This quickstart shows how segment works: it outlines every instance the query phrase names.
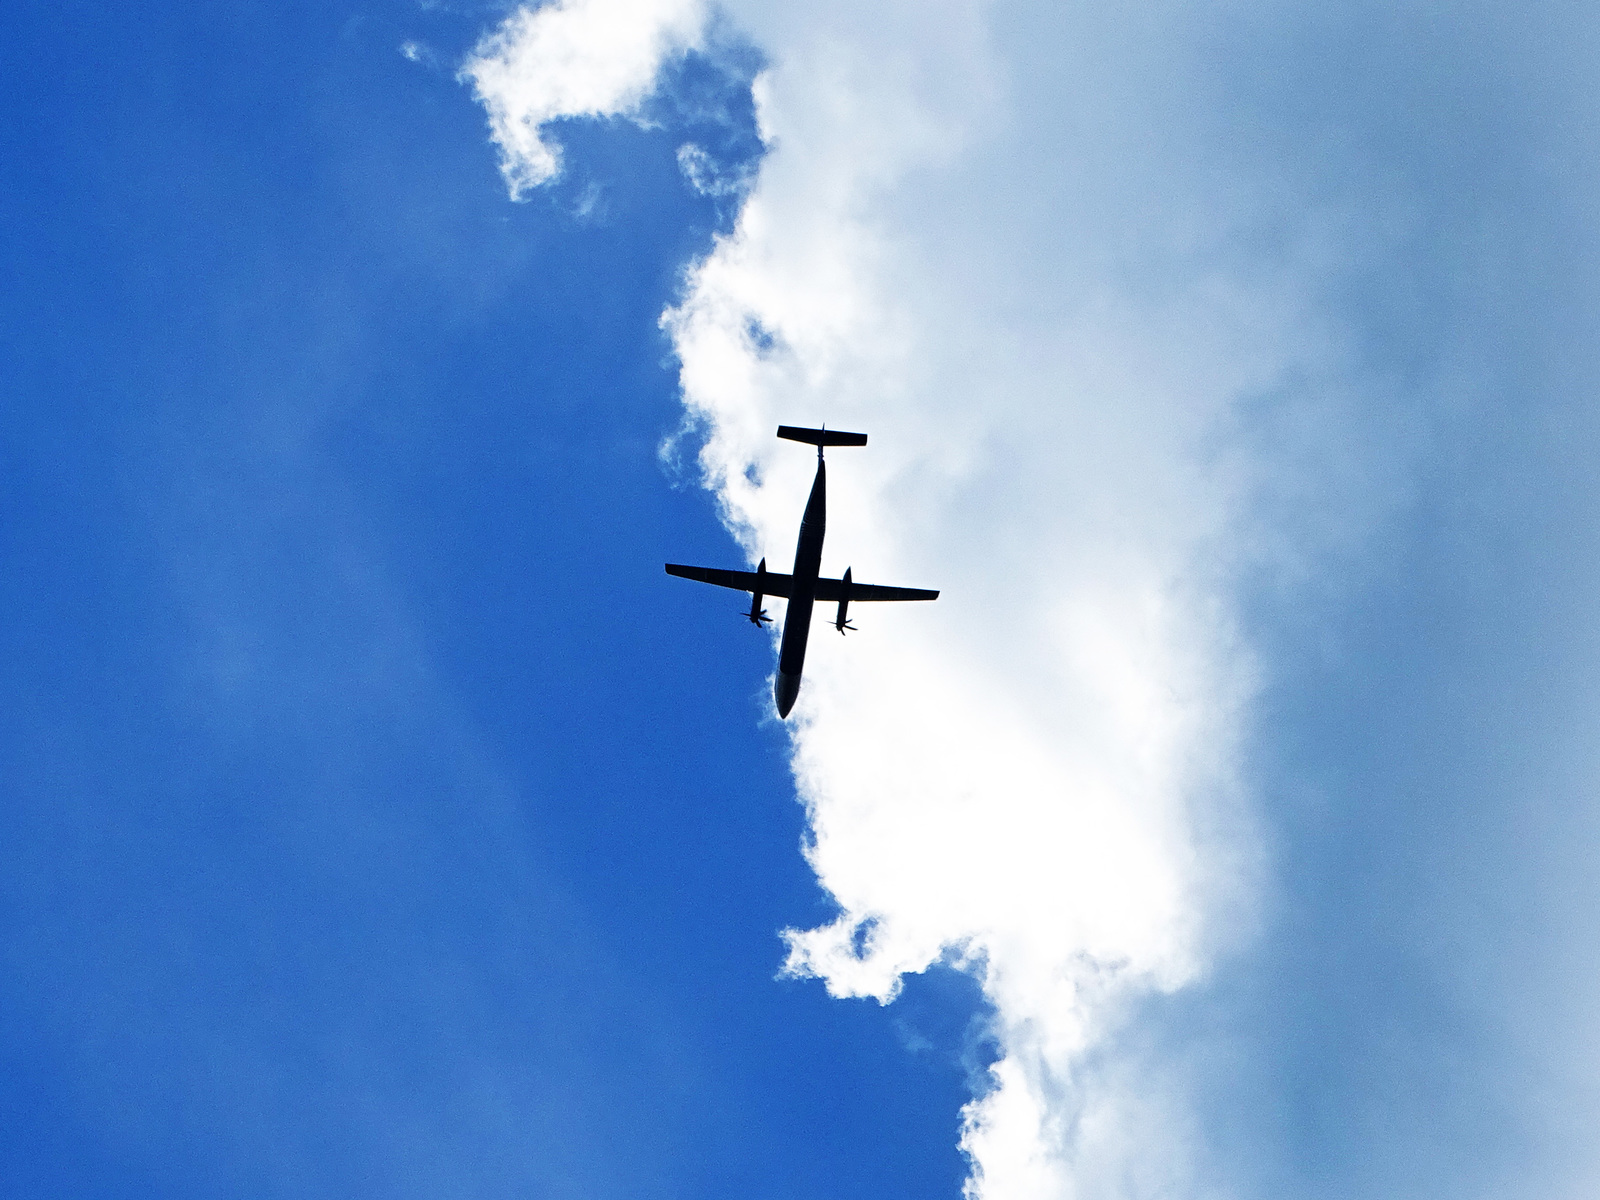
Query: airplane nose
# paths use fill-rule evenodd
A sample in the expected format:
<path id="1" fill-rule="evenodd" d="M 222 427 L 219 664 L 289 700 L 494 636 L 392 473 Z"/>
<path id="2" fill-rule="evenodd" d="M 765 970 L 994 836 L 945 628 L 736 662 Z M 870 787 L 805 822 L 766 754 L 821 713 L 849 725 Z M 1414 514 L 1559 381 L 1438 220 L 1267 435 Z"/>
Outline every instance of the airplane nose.
<path id="1" fill-rule="evenodd" d="M 795 703 L 800 686 L 800 675 L 779 672 L 776 677 L 774 691 L 777 708 L 781 718 L 786 718 Z"/>

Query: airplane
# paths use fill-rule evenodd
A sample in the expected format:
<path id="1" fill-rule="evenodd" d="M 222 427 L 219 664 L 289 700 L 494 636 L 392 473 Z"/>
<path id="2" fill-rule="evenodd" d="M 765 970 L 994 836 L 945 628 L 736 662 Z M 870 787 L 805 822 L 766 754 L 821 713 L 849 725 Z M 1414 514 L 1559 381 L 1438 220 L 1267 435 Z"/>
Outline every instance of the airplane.
<path id="1" fill-rule="evenodd" d="M 745 617 L 759 628 L 771 622 L 761 604 L 766 595 L 788 599 L 773 693 L 780 718 L 786 718 L 798 697 L 814 602 L 838 603 L 834 626 L 841 634 L 856 628 L 847 619 L 849 603 L 856 602 L 936 600 L 940 591 L 856 583 L 848 567 L 840 579 L 820 578 L 820 563 L 826 523 L 826 488 L 824 447 L 866 446 L 866 434 L 786 426 L 778 427 L 777 437 L 817 446 L 817 471 L 802 517 L 792 575 L 767 571 L 765 557 L 754 572 L 716 569 L 668 563 L 665 567 L 667 574 L 750 593 L 753 601 Z"/>

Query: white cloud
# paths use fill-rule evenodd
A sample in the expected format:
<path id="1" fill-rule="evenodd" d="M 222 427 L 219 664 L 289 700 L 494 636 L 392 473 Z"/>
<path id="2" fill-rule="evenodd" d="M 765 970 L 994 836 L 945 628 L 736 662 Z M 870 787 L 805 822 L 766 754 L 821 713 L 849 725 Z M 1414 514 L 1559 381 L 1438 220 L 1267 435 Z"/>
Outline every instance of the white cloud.
<path id="1" fill-rule="evenodd" d="M 560 118 L 625 116 L 637 120 L 662 63 L 699 45 L 706 13 L 700 0 L 557 0 L 540 8 L 519 8 L 495 32 L 482 41 L 462 67 L 461 79 L 472 82 L 476 95 L 488 111 L 492 137 L 501 148 L 501 169 L 514 199 L 560 175 L 560 148 L 545 137 L 544 126 Z"/>
<path id="2" fill-rule="evenodd" d="M 754 170 L 742 167 L 731 170 L 715 160 L 701 147 L 693 143 L 686 143 L 678 148 L 677 158 L 681 172 L 692 188 L 702 195 L 718 197 L 740 195 L 749 185 Z"/>
<path id="3" fill-rule="evenodd" d="M 1191 982 L 1248 904 L 1252 849 L 1232 771 L 1256 668 L 1236 631 L 1231 579 L 1268 552 L 1265 531 L 1246 526 L 1251 500 L 1281 450 L 1232 440 L 1238 405 L 1281 391 L 1331 391 L 1344 359 L 1296 281 L 1319 250 L 1315 230 L 1283 219 L 1269 180 L 1216 166 L 1228 138 L 1190 98 L 1206 74 L 1178 17 L 1159 35 L 1083 15 L 1068 29 L 1056 6 L 975 3 L 779 6 L 748 0 L 731 11 L 772 62 L 754 86 L 769 151 L 734 229 L 690 275 L 683 302 L 663 317 L 681 359 L 684 402 L 710 429 L 701 464 L 748 556 L 783 562 L 811 478 L 811 458 L 771 436 L 779 421 L 868 430 L 868 450 L 835 452 L 826 569 L 871 581 L 943 588 L 938 604 L 863 610 L 859 635 L 842 644 L 819 625 L 792 729 L 794 771 L 814 832 L 807 858 L 842 912 L 824 928 L 789 932 L 789 971 L 820 977 L 833 995 L 892 999 L 903 976 L 946 958 L 977 972 L 993 1005 L 999 1050 L 990 1090 L 968 1105 L 962 1144 L 974 1163 L 970 1194 L 988 1200 L 1152 1193 L 1185 1176 L 1178 1115 L 1153 1128 L 1128 1115 L 1167 1111 L 1116 1072 L 1086 1072 L 1084 1056 L 1115 1028 L 1131 996 Z M 521 16 L 498 36 L 504 75 L 475 77 L 492 114 L 520 89 Z M 537 123 L 525 116 L 502 141 L 514 187 L 544 178 Z"/>

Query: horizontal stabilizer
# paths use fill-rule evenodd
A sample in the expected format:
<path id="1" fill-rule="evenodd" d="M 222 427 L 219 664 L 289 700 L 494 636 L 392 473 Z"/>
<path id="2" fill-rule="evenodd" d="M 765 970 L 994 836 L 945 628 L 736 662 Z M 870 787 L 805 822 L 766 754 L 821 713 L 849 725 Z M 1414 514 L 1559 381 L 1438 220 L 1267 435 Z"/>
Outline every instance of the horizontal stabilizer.
<path id="1" fill-rule="evenodd" d="M 788 426 L 778 426 L 777 434 L 779 438 L 820 446 L 847 446 L 858 447 L 866 445 L 868 439 L 866 434 Z"/>

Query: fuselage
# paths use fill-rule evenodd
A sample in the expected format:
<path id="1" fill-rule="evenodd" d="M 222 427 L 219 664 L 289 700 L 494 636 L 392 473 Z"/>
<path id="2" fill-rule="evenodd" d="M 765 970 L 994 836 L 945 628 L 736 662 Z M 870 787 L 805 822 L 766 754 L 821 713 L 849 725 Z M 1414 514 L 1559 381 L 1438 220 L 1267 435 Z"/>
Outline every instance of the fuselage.
<path id="1" fill-rule="evenodd" d="M 775 701 L 781 717 L 788 716 L 798 694 L 807 647 L 826 525 L 826 493 L 825 464 L 819 450 L 817 471 L 801 522 L 780 648 L 778 671 L 775 682 Z"/>

